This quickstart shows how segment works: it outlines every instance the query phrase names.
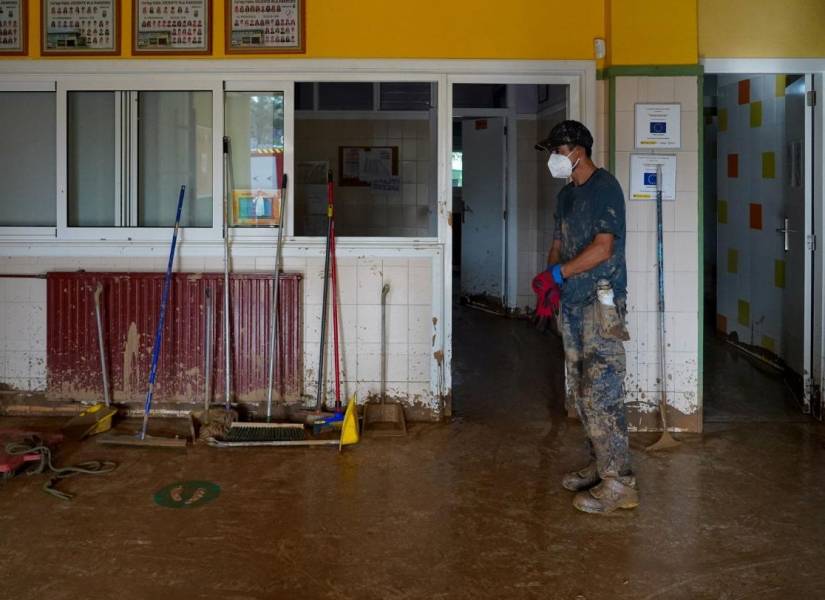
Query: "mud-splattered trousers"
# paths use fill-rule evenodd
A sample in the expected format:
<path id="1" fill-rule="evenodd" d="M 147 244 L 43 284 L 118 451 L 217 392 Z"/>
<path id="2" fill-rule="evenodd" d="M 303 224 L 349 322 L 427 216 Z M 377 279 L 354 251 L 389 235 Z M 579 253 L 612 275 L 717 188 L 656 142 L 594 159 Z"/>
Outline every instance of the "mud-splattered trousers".
<path id="1" fill-rule="evenodd" d="M 574 406 L 584 427 L 591 455 L 595 459 L 600 477 L 620 477 L 631 473 L 627 426 L 624 402 L 624 382 L 626 367 L 626 358 L 622 340 L 628 338 L 624 322 L 624 311 L 614 306 L 605 306 L 596 301 L 583 306 L 570 306 L 562 304 L 559 324 L 562 333 L 565 355 L 567 383 L 567 404 Z"/>

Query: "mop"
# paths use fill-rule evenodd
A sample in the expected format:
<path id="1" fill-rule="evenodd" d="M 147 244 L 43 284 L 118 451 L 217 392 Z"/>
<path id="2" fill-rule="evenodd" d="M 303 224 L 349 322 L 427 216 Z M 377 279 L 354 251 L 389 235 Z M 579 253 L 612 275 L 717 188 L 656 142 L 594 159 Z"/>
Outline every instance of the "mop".
<path id="1" fill-rule="evenodd" d="M 180 189 L 174 228 L 169 257 L 164 282 L 160 307 L 160 313 L 154 340 L 146 400 L 145 401 L 141 431 L 137 435 L 123 434 L 108 434 L 104 437 L 98 438 L 99 443 L 144 446 L 185 447 L 187 442 L 185 438 L 171 438 L 153 437 L 147 435 L 148 423 L 156 380 L 158 363 L 163 336 L 163 330 L 171 283 L 173 266 L 182 210 L 186 186 L 182 185 Z"/>
<path id="2" fill-rule="evenodd" d="M 665 325 L 665 308 L 663 258 L 663 227 L 662 204 L 662 167 L 658 164 L 656 175 L 657 239 L 658 303 L 660 358 L 661 379 L 660 414 L 662 426 L 662 434 L 658 441 L 646 448 L 647 452 L 667 449 L 675 447 L 680 443 L 671 436 L 668 430 L 667 415 L 668 404 L 667 399 L 667 377 L 665 352 L 666 348 Z"/>

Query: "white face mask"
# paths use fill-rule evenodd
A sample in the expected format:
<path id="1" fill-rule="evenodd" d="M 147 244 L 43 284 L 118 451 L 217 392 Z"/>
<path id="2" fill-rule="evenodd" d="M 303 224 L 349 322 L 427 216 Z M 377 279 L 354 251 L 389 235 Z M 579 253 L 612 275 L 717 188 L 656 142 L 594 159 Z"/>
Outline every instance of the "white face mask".
<path id="1" fill-rule="evenodd" d="M 568 155 L 563 155 L 555 152 L 550 155 L 548 162 L 548 168 L 552 177 L 556 178 L 565 179 L 570 177 L 574 169 L 578 164 L 580 159 L 577 159 L 575 164 L 572 163 Z"/>

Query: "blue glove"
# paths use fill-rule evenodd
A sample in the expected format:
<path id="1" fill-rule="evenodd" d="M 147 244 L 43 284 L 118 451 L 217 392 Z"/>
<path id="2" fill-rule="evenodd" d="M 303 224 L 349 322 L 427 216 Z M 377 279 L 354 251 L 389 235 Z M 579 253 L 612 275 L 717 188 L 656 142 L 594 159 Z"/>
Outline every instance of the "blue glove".
<path id="1" fill-rule="evenodd" d="M 557 263 L 557 264 L 550 266 L 547 270 L 552 276 L 557 285 L 561 286 L 564 284 L 565 280 L 561 269 L 561 265 Z"/>

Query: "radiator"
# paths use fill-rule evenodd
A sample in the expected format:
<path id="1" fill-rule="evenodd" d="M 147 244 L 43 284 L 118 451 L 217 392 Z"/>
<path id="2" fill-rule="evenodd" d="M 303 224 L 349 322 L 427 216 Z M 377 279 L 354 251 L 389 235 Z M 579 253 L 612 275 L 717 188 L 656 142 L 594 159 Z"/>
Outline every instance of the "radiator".
<path id="1" fill-rule="evenodd" d="M 145 397 L 164 278 L 164 273 L 136 273 L 54 272 L 47 275 L 47 371 L 49 396 L 57 399 L 102 400 L 103 391 L 94 307 L 94 293 L 98 283 L 102 283 L 101 310 L 111 394 L 115 402 L 141 402 Z M 211 401 L 222 404 L 224 397 L 223 273 L 175 273 L 172 280 L 159 361 L 155 397 L 160 402 L 203 404 L 207 367 L 211 376 Z M 230 282 L 231 372 L 233 397 L 240 402 L 258 402 L 266 399 L 268 375 L 272 274 L 232 274 Z M 276 398 L 279 393 L 288 401 L 297 400 L 302 395 L 301 306 L 301 274 L 284 273 L 280 279 L 279 359 L 276 363 Z M 214 306 L 212 364 L 205 366 L 205 290 L 211 290 Z"/>

